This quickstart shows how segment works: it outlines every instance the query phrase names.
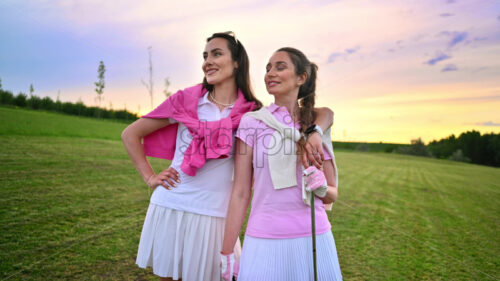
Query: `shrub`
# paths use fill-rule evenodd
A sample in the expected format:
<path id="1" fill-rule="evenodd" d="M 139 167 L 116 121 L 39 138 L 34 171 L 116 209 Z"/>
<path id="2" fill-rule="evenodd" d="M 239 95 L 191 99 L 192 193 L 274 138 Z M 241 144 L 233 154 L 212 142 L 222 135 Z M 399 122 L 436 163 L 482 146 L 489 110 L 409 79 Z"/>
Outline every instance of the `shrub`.
<path id="1" fill-rule="evenodd" d="M 466 157 L 461 149 L 459 149 L 454 152 L 453 153 L 449 158 L 449 160 L 464 162 L 470 162 L 471 160 L 470 158 Z"/>
<path id="2" fill-rule="evenodd" d="M 356 147 L 356 150 L 359 151 L 366 152 L 370 151 L 370 150 L 369 146 L 365 143 L 360 143 L 362 144 L 358 144 Z"/>
<path id="3" fill-rule="evenodd" d="M 41 101 L 41 109 L 49 110 L 53 110 L 54 108 L 54 102 L 51 98 L 46 96 Z"/>
<path id="4" fill-rule="evenodd" d="M 33 95 L 31 95 L 29 99 L 27 101 L 29 107 L 36 110 L 36 109 L 40 109 L 42 105 L 42 99 L 37 96 Z"/>
<path id="5" fill-rule="evenodd" d="M 8 104 L 13 105 L 14 103 L 14 95 L 11 93 L 13 92 L 2 90 L 0 88 L 0 104 Z"/>
<path id="6" fill-rule="evenodd" d="M 432 155 L 427 148 L 421 139 L 422 138 L 418 138 L 411 141 L 411 145 L 400 147 L 399 147 L 394 151 L 402 154 L 406 154 L 418 156 L 424 156 L 429 157 Z"/>
<path id="7" fill-rule="evenodd" d="M 21 92 L 14 98 L 14 105 L 21 107 L 26 107 L 27 103 L 27 95 Z"/>

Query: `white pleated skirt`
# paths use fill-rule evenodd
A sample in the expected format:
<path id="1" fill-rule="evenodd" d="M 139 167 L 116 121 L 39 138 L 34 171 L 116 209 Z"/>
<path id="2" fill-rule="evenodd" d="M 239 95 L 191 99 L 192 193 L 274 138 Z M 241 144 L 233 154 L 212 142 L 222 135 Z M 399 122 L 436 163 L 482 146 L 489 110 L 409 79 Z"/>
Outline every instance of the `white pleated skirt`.
<path id="1" fill-rule="evenodd" d="M 139 267 L 144 268 L 151 266 L 155 275 L 162 277 L 169 277 L 175 280 L 182 278 L 183 281 L 215 280 L 220 281 L 220 253 L 222 246 L 225 218 L 202 215 L 173 209 L 150 203 L 146 216 L 139 244 L 136 262 Z M 241 247 L 238 240 L 236 248 Z"/>
<path id="2" fill-rule="evenodd" d="M 238 281 L 301 281 L 314 280 L 312 248 L 312 238 L 308 237 L 281 239 L 268 239 L 245 236 L 241 257 Z M 329 231 L 323 234 L 317 235 L 316 240 L 317 264 L 318 280 L 325 281 L 337 281 L 342 279 L 334 238 L 331 232 Z"/>

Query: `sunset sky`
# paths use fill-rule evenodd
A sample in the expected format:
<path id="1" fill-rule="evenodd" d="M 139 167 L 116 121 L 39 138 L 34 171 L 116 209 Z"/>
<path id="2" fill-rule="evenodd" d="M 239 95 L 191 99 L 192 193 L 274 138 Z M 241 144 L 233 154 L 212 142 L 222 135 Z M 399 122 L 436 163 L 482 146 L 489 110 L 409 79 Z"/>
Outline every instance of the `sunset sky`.
<path id="1" fill-rule="evenodd" d="M 94 88 L 99 61 L 103 60 L 107 68 L 103 105 L 107 108 L 131 110 L 143 114 L 151 111 L 150 98 L 140 79 L 148 79 L 148 46 L 152 46 L 154 75 L 155 106 L 163 101 L 164 79 L 169 76 L 172 92 L 202 81 L 201 69 L 203 48 L 207 37 L 215 32 L 232 30 L 245 46 L 250 57 L 252 82 L 257 96 L 267 105 L 273 98 L 267 94 L 263 80 L 266 63 L 273 52 L 280 47 L 289 46 L 300 49 L 319 66 L 318 105 L 330 107 L 335 113 L 333 140 L 407 143 L 420 136 L 425 142 L 474 129 L 483 132 L 500 132 L 500 1 L 433 0 L 423 1 L 321 1 L 128 1 L 69 1 L 26 1 L 2 0 L 0 4 L 0 76 L 3 88 L 15 92 L 28 92 L 30 83 L 34 85 L 36 95 L 56 98 L 60 90 L 60 100 L 76 102 L 80 98 L 86 105 L 96 105 Z"/>

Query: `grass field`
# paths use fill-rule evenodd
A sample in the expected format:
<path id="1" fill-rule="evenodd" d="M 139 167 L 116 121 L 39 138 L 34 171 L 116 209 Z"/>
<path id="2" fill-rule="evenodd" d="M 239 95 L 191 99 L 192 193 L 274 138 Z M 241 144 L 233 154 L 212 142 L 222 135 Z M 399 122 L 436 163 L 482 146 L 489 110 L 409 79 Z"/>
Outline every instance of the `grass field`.
<path id="1" fill-rule="evenodd" d="M 157 280 L 151 271 L 137 268 L 135 258 L 140 233 L 148 202 L 148 191 L 129 159 L 121 143 L 119 135 L 125 124 L 71 116 L 0 107 L 0 234 L 0 279 L 5 280 Z M 344 280 L 500 280 L 500 242 L 499 229 L 500 169 L 435 159 L 414 157 L 394 154 L 338 151 L 336 155 L 340 173 L 339 199 L 330 214 Z M 150 159 L 156 171 L 169 167 L 167 161 Z"/>

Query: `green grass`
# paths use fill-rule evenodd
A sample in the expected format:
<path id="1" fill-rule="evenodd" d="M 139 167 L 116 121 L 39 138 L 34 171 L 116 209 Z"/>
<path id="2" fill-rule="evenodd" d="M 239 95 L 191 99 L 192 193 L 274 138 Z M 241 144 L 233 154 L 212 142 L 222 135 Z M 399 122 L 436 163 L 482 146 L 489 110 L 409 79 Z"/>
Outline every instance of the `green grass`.
<path id="1" fill-rule="evenodd" d="M 0 136 L 24 135 L 25 136 L 56 136 L 69 137 L 92 138 L 114 140 L 120 140 L 121 131 L 128 125 L 126 123 L 86 117 L 80 117 L 45 111 L 40 111 L 6 107 L 0 107 L 0 120 L 2 120 L 0 127 Z"/>
<path id="2" fill-rule="evenodd" d="M 0 279 L 15 280 L 81 280 L 158 280 L 150 271 L 137 268 L 135 259 L 139 237 L 148 204 L 148 191 L 128 157 L 119 139 L 125 124 L 63 115 L 0 107 L 0 164 Z M 500 278 L 499 250 L 500 246 L 499 229 L 500 169 L 449 161 L 393 154 L 340 151 L 336 154 L 340 172 L 339 198 L 330 214 L 344 280 L 495 280 Z M 156 171 L 169 167 L 167 161 L 150 159 Z"/>

